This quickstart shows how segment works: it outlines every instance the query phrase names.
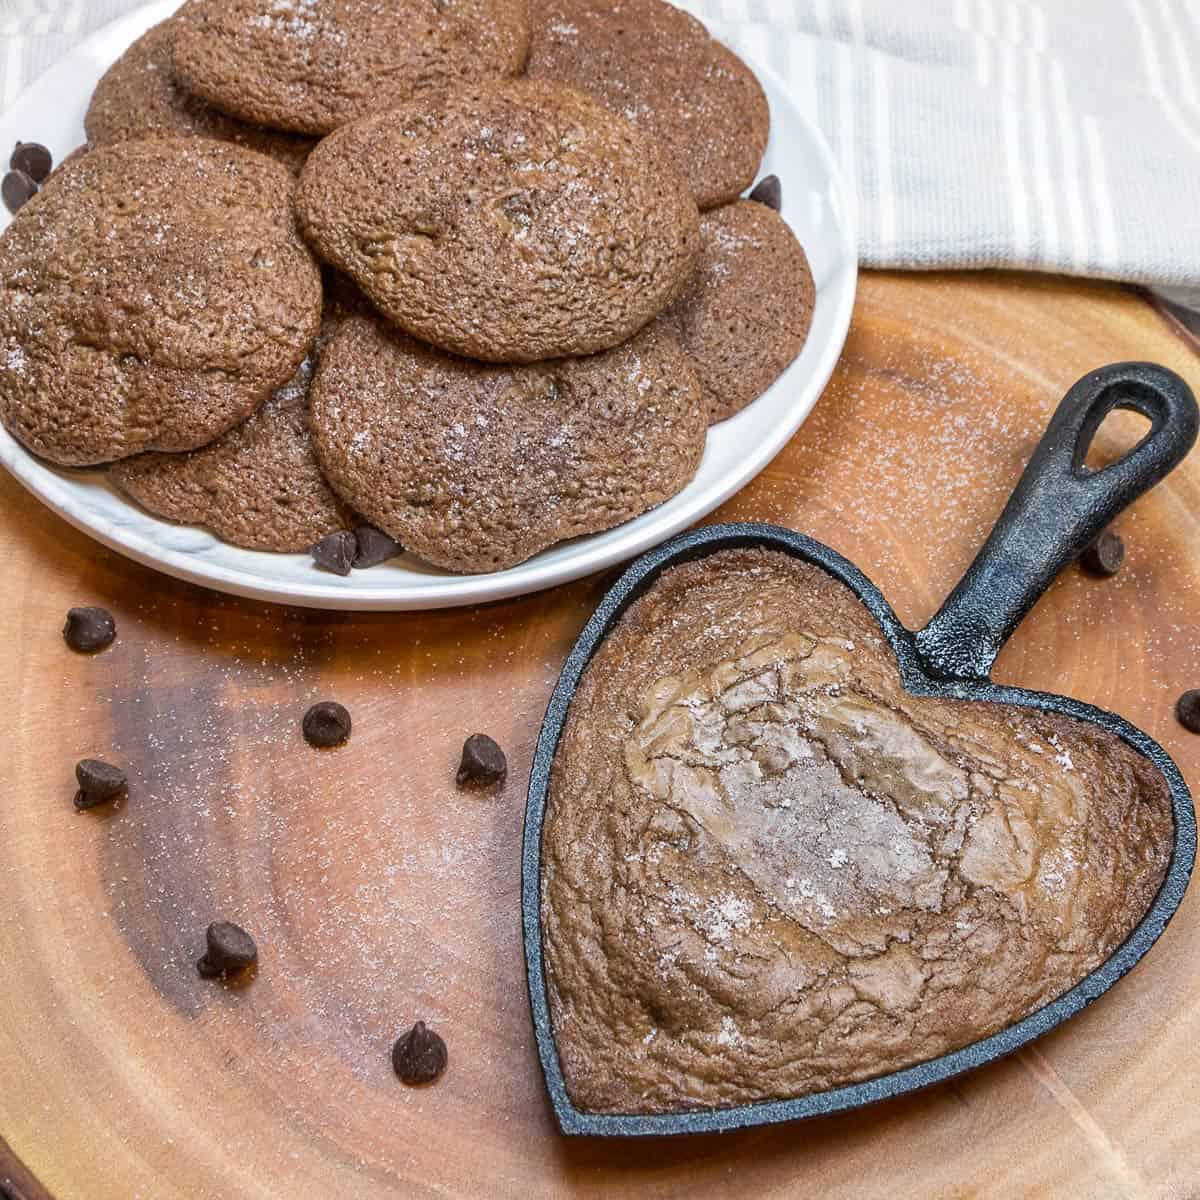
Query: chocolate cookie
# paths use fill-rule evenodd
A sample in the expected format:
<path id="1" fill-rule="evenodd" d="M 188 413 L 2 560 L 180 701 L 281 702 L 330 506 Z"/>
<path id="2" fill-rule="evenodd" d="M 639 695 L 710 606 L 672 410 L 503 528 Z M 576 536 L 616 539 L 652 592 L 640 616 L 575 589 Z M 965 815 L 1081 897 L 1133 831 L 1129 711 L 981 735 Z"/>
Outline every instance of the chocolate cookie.
<path id="1" fill-rule="evenodd" d="M 184 454 L 147 453 L 115 463 L 108 472 L 112 482 L 150 512 L 180 523 L 205 525 L 227 542 L 252 549 L 287 552 L 301 552 L 327 534 L 352 524 L 352 520 L 326 482 L 315 459 L 308 423 L 310 385 L 321 344 L 330 337 L 340 315 L 327 307 L 317 345 L 292 378 L 245 421 L 207 447 Z"/>
<path id="2" fill-rule="evenodd" d="M 312 427 L 318 458 L 330 483 L 357 511 L 429 562 L 459 573 L 489 572 L 511 567 L 557 541 L 616 526 L 677 493 L 693 475 L 704 447 L 706 419 L 694 370 L 671 338 L 653 327 L 605 354 L 522 366 L 485 366 L 449 356 L 417 342 L 376 316 L 347 319 L 325 350 L 312 387 Z"/>
<path id="3" fill-rule="evenodd" d="M 59 163 L 54 165 L 50 175 L 43 185 L 56 177 L 62 171 L 86 155 L 92 148 L 90 142 L 85 142 L 71 150 Z"/>
<path id="4" fill-rule="evenodd" d="M 297 193 L 297 209 L 305 233 L 320 255 L 355 278 L 377 307 L 409 333 L 441 348 L 482 360 L 528 362 L 604 349 L 624 340 L 655 316 L 681 289 L 695 259 L 698 213 L 682 180 L 649 138 L 581 93 L 549 82 L 520 80 L 469 88 L 439 99 L 366 118 L 340 130 L 319 145 L 305 166 Z"/>
<path id="5" fill-rule="evenodd" d="M 698 20 L 662 0 L 621 0 L 613 4 L 595 0 L 531 0 L 533 30 L 527 72 L 530 77 L 557 80 L 583 89 L 657 139 L 688 183 L 701 209 L 734 200 L 753 181 L 767 144 L 770 118 L 767 100 L 753 72 L 736 54 L 712 38 Z"/>
<path id="6" fill-rule="evenodd" d="M 935 699 L 908 694 L 875 619 L 848 589 L 818 568 L 772 550 L 729 550 L 669 569 L 626 611 L 583 673 L 556 752 L 541 845 L 542 928 L 554 1037 L 571 1102 L 586 1112 L 647 1113 L 718 1107 L 810 1094 L 906 1067 L 991 1035 L 1067 991 L 1104 961 L 1140 921 L 1159 890 L 1173 850 L 1171 800 L 1160 770 L 1116 735 L 1062 716 L 996 703 Z"/>
<path id="7" fill-rule="evenodd" d="M 31 451 L 60 464 L 81 465 L 112 461 L 147 449 L 181 451 L 204 446 L 245 418 L 295 373 L 317 334 L 321 311 L 320 271 L 297 234 L 290 209 L 293 178 L 283 166 L 262 155 L 205 138 L 132 141 L 91 151 L 56 172 L 0 237 L 0 419 Z"/>
<path id="8" fill-rule="evenodd" d="M 524 0 L 191 0 L 189 25 L 175 41 L 174 64 L 185 86 L 223 111 L 250 123 L 320 136 L 362 115 L 402 103 L 431 88 L 443 89 L 474 80 L 513 75 L 522 70 L 528 50 L 530 17 Z"/>
<path id="9" fill-rule="evenodd" d="M 192 7 L 186 4 L 178 14 L 154 27 L 132 44 L 101 78 L 93 94 L 84 122 L 89 141 L 97 147 L 139 138 L 201 136 L 232 142 L 272 156 L 298 172 L 314 142 L 310 139 L 253 126 L 224 115 L 184 89 L 175 76 L 172 58 L 175 38 Z"/>
<path id="10" fill-rule="evenodd" d="M 762 394 L 803 348 L 811 323 L 815 298 L 814 284 L 805 253 L 786 222 L 765 204 L 739 201 L 701 215 L 699 264 L 681 295 L 659 318 L 693 359 L 700 377 L 712 423 L 728 418 Z"/>

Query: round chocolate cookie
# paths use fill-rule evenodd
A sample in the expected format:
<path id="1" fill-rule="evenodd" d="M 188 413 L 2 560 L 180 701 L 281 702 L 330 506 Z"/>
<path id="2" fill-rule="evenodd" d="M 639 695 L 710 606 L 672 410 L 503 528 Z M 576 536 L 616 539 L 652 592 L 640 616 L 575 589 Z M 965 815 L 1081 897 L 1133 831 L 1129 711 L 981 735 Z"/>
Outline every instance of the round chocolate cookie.
<path id="1" fill-rule="evenodd" d="M 189 450 L 207 444 L 244 419 L 297 371 L 319 328 L 322 290 L 319 270 L 297 234 L 291 212 L 292 174 L 263 155 L 206 138 L 132 141 L 91 151 L 55 173 L 0 237 L 0 420 L 29 450 L 59 464 L 82 465 L 111 461 L 145 450 Z"/>
<path id="2" fill-rule="evenodd" d="M 92 145 L 102 146 L 140 138 L 200 136 L 231 142 L 268 154 L 298 172 L 314 142 L 307 138 L 253 126 L 224 115 L 181 87 L 175 76 L 172 58 L 175 37 L 191 9 L 186 5 L 178 14 L 154 27 L 132 44 L 99 80 L 85 117 L 85 129 Z"/>
<path id="3" fill-rule="evenodd" d="M 533 29 L 527 71 L 530 77 L 557 80 L 582 89 L 656 138 L 685 178 L 701 209 L 734 200 L 753 181 L 767 144 L 770 118 L 767 100 L 754 73 L 736 54 L 712 38 L 698 20 L 663 0 L 621 0 L 612 4 L 597 0 L 531 0 Z"/>
<path id="4" fill-rule="evenodd" d="M 108 469 L 111 481 L 150 512 L 179 523 L 205 525 L 225 541 L 251 549 L 300 553 L 326 535 L 354 524 L 352 518 L 326 483 L 314 456 L 308 422 L 310 385 L 322 344 L 330 338 L 339 318 L 339 309 L 327 305 L 318 342 L 289 383 L 278 390 L 246 420 L 212 444 L 185 454 L 147 453 L 122 460 Z"/>
<path id="5" fill-rule="evenodd" d="M 739 201 L 701 215 L 699 264 L 681 295 L 658 320 L 677 338 L 697 368 L 712 423 L 728 418 L 762 394 L 802 349 L 810 327 L 815 299 L 814 283 L 805 253 L 788 225 L 771 207 L 750 201 Z"/>
<path id="6" fill-rule="evenodd" d="M 695 261 L 698 213 L 682 179 L 648 137 L 580 92 L 549 82 L 519 80 L 473 87 L 432 102 L 375 115 L 341 129 L 316 147 L 302 174 L 295 202 L 305 234 L 321 256 L 352 276 L 380 310 L 415 337 L 462 355 L 490 361 L 529 362 L 602 350 L 628 338 L 661 311 L 680 291 Z"/>
<path id="7" fill-rule="evenodd" d="M 485 366 L 439 353 L 373 316 L 345 320 L 325 350 L 312 386 L 311 422 L 318 458 L 328 479 L 348 503 L 414 553 L 436 565 L 462 573 L 491 572 L 513 566 L 560 540 L 616 526 L 677 493 L 694 474 L 705 446 L 706 420 L 697 379 L 686 357 L 668 335 L 653 327 L 605 354 L 519 366 Z"/>
<path id="8" fill-rule="evenodd" d="M 443 89 L 474 80 L 513 75 L 522 71 L 529 45 L 529 14 L 525 0 L 191 0 L 188 27 L 180 32 L 175 45 L 174 64 L 185 86 L 221 110 L 250 123 L 321 136 L 362 115 L 404 102 L 431 88 Z"/>

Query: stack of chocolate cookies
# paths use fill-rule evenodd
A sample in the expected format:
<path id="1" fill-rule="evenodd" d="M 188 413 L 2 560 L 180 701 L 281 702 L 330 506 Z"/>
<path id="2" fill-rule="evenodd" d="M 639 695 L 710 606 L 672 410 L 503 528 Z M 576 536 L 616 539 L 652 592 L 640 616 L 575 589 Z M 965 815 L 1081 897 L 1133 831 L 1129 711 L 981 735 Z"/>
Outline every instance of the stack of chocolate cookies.
<path id="1" fill-rule="evenodd" d="M 679 492 L 697 470 L 709 424 L 730 417 L 763 392 L 803 347 L 815 298 L 807 261 L 768 187 L 746 201 L 768 139 L 768 103 L 751 70 L 690 17 L 661 0 L 453 0 L 192 0 L 130 47 L 99 82 L 86 118 L 88 149 L 60 165 L 0 238 L 0 420 L 32 452 L 63 466 L 107 464 L 112 482 L 153 514 L 205 526 L 237 546 L 292 552 L 365 522 L 435 566 L 461 573 L 503 570 L 563 539 L 616 526 Z"/>

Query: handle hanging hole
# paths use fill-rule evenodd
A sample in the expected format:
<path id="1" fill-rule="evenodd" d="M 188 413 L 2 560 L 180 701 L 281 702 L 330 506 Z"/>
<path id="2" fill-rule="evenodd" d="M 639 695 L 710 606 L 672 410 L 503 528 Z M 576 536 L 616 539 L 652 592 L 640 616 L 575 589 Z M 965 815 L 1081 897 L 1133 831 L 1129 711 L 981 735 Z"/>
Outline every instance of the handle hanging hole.
<path id="1" fill-rule="evenodd" d="M 1142 366 L 1161 373 L 1182 386 L 1195 416 L 1195 402 L 1183 381 L 1165 369 L 1146 364 L 1118 364 L 1086 376 L 1068 393 L 1051 423 L 1051 429 L 1064 412 L 1068 422 L 1074 421 L 1075 436 L 1071 459 L 1071 472 L 1079 479 L 1128 464 L 1135 454 L 1161 430 L 1178 401 L 1173 385 L 1166 391 L 1154 381 L 1139 377 Z M 1099 430 L 1115 412 L 1141 415 L 1149 421 L 1149 427 L 1138 441 L 1103 467 L 1093 469 L 1084 461 L 1092 448 Z M 1132 368 L 1134 374 L 1120 374 L 1123 367 Z M 1088 381 L 1096 381 L 1101 386 L 1087 389 Z M 1113 376 L 1106 380 L 1096 378 L 1105 374 Z"/>
<path id="2" fill-rule="evenodd" d="M 1141 412 L 1131 409 L 1113 409 L 1105 417 L 1088 445 L 1082 467 L 1089 472 L 1100 471 L 1128 456 L 1148 435 L 1152 427 L 1151 419 Z"/>

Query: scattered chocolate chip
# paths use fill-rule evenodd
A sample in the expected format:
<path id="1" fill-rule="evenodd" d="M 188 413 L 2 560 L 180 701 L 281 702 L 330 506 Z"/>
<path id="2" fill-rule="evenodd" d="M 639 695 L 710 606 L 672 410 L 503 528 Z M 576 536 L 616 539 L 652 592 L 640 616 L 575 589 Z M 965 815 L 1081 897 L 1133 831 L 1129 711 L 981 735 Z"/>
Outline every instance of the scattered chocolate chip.
<path id="1" fill-rule="evenodd" d="M 1122 539 L 1110 529 L 1106 529 L 1083 551 L 1078 560 L 1081 566 L 1089 573 L 1097 576 L 1108 577 L 1115 575 L 1122 566 L 1124 555 L 1124 545 Z"/>
<path id="2" fill-rule="evenodd" d="M 353 531 L 341 530 L 326 536 L 312 546 L 310 552 L 316 565 L 342 576 L 349 575 L 356 556 L 357 548 L 357 540 Z"/>
<path id="3" fill-rule="evenodd" d="M 504 779 L 507 771 L 506 756 L 498 744 L 486 734 L 473 734 L 464 741 L 461 760 L 455 780 L 461 786 L 468 783 L 491 784 Z"/>
<path id="4" fill-rule="evenodd" d="M 392 1062 L 395 1073 L 404 1084 L 414 1085 L 430 1083 L 439 1078 L 446 1068 L 448 1060 L 447 1048 L 443 1039 L 419 1020 L 395 1042 L 392 1051 Z"/>
<path id="5" fill-rule="evenodd" d="M 257 962 L 257 948 L 253 938 L 238 925 L 225 921 L 218 921 L 209 925 L 206 932 L 206 953 L 196 962 L 196 969 L 203 978 L 225 977 L 242 972 Z"/>
<path id="6" fill-rule="evenodd" d="M 764 176 L 748 195 L 750 200 L 763 204 L 777 212 L 781 211 L 782 197 L 781 181 L 775 174 Z"/>
<path id="7" fill-rule="evenodd" d="M 69 610 L 63 630 L 63 637 L 70 648 L 76 651 L 90 653 L 105 649 L 116 640 L 116 626 L 112 614 L 102 607 L 76 607 Z"/>
<path id="8" fill-rule="evenodd" d="M 75 769 L 78 790 L 74 798 L 74 806 L 81 811 L 109 802 L 125 794 L 127 787 L 127 776 L 124 770 L 100 760 L 85 759 L 78 762 Z"/>
<path id="9" fill-rule="evenodd" d="M 351 734 L 351 718 L 347 709 L 339 703 L 331 701 L 324 701 L 313 705 L 306 713 L 303 719 L 302 726 L 304 736 L 311 745 L 322 748 L 337 746 L 345 742 Z"/>
<path id="10" fill-rule="evenodd" d="M 39 191 L 38 183 L 23 171 L 9 170 L 0 182 L 0 196 L 10 213 L 15 213 Z"/>
<path id="11" fill-rule="evenodd" d="M 357 550 L 353 560 L 353 568 L 360 569 L 374 567 L 401 553 L 403 549 L 400 543 L 382 531 L 370 525 L 363 525 L 356 528 L 354 534 L 357 544 Z"/>
<path id="12" fill-rule="evenodd" d="M 18 141 L 11 156 L 9 165 L 12 170 L 23 172 L 35 182 L 40 184 L 50 175 L 53 163 L 50 151 L 39 143 Z"/>
<path id="13" fill-rule="evenodd" d="M 1190 732 L 1200 734 L 1200 689 L 1193 689 L 1182 694 L 1176 703 L 1175 710 L 1178 721 Z"/>

